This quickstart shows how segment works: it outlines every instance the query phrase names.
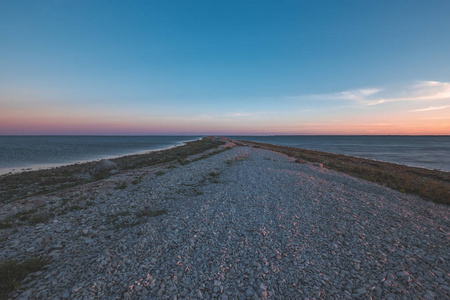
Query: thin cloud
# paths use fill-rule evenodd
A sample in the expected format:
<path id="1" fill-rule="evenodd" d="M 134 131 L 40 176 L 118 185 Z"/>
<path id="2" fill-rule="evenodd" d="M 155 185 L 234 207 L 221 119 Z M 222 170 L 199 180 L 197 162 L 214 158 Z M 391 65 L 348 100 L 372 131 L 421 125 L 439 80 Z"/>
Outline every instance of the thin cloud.
<path id="1" fill-rule="evenodd" d="M 426 81 L 421 81 L 404 91 L 409 96 L 403 97 L 397 97 L 382 99 L 379 101 L 387 102 L 410 101 L 426 101 L 441 100 L 450 99 L 450 82 Z"/>
<path id="2" fill-rule="evenodd" d="M 238 113 L 233 113 L 232 112 L 231 117 L 246 117 L 258 115 L 263 115 L 267 113 L 263 112 L 236 112 Z"/>
<path id="3" fill-rule="evenodd" d="M 253 113 L 244 113 L 238 112 L 240 113 L 234 113 L 230 115 L 233 117 L 243 117 L 256 115 Z"/>
<path id="4" fill-rule="evenodd" d="M 305 95 L 296 97 L 285 97 L 289 100 L 321 100 L 325 101 L 342 100 L 344 101 L 347 100 L 359 102 L 367 102 L 372 100 L 368 99 L 373 95 L 375 95 L 383 90 L 376 88 L 361 88 L 363 89 L 358 89 L 339 92 L 334 93 L 320 94 Z"/>
<path id="5" fill-rule="evenodd" d="M 388 90 L 377 88 L 365 88 L 345 91 L 333 93 L 305 95 L 296 97 L 287 97 L 288 100 L 314 100 L 331 101 L 335 100 L 356 102 L 361 105 L 369 106 L 392 102 L 404 102 L 427 101 L 437 101 L 449 99 L 450 100 L 450 82 L 428 81 L 420 81 L 408 86 L 401 91 L 402 96 L 393 96 L 400 91 L 392 90 Z M 389 96 L 381 97 L 380 94 L 382 93 Z M 440 106 L 435 109 L 442 109 Z"/>
<path id="6" fill-rule="evenodd" d="M 445 109 L 450 107 L 450 105 L 445 105 L 447 106 L 441 106 L 437 107 L 431 106 L 426 108 L 420 109 L 412 110 L 409 112 L 414 112 L 431 111 Z"/>

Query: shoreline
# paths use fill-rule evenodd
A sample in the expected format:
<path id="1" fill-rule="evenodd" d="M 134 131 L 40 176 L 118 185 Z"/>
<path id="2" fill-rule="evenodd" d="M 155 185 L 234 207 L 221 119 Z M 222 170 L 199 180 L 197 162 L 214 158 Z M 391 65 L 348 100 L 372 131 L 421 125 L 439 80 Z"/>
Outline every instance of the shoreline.
<path id="1" fill-rule="evenodd" d="M 60 170 L 65 169 L 72 173 L 77 172 L 92 172 L 92 170 L 101 160 L 126 161 L 129 163 L 133 160 L 143 158 L 147 155 L 162 153 L 170 153 L 170 151 L 179 147 L 185 146 L 190 143 L 205 140 L 215 141 L 221 143 L 226 143 L 226 147 L 232 147 L 236 145 L 245 145 L 255 147 L 261 147 L 265 149 L 285 154 L 289 156 L 302 158 L 317 163 L 324 164 L 326 168 L 330 168 L 342 172 L 396 189 L 402 192 L 416 194 L 428 200 L 450 204 L 450 172 L 446 171 L 426 168 L 361 157 L 321 151 L 250 141 L 234 140 L 224 137 L 204 137 L 199 139 L 184 141 L 179 144 L 166 148 L 151 150 L 146 150 L 135 153 L 97 159 L 35 170 L 24 170 L 19 172 L 13 173 L 0 174 L 0 180 L 11 176 L 20 181 L 20 175 L 28 174 L 34 177 L 33 174 L 42 174 L 45 176 L 49 173 Z M 363 169 L 357 171 L 342 167 L 348 164 L 370 165 L 370 167 L 365 169 L 368 173 L 383 173 L 373 177 L 361 173 Z M 392 184 L 384 177 L 393 175 L 389 173 L 395 173 L 394 178 L 398 173 L 407 174 L 405 178 L 400 178 L 400 181 Z M 420 188 L 426 189 L 424 181 L 428 183 L 431 178 L 432 182 L 433 191 L 419 191 Z M 436 201 L 437 197 L 430 197 L 430 194 L 439 194 L 438 200 Z M 0 200 L 2 195 L 2 187 L 0 184 Z M 421 187 L 411 186 L 420 183 Z M 78 184 L 84 183 L 81 180 Z M 330 160 L 335 162 L 329 163 Z M 396 168 L 395 172 L 391 171 Z M 372 170 L 374 166 L 376 170 Z"/>
<path id="2" fill-rule="evenodd" d="M 76 160 L 72 160 L 60 163 L 27 164 L 29 165 L 10 167 L 4 167 L 0 168 L 0 176 L 11 174 L 15 174 L 32 171 L 48 169 L 75 164 L 79 164 L 98 161 L 104 159 L 112 159 L 124 156 L 138 154 L 144 154 L 147 152 L 164 150 L 165 149 L 169 149 L 174 146 L 181 145 L 185 142 L 196 140 L 194 139 L 182 141 L 176 145 L 165 147 L 146 150 L 133 151 L 129 152 L 124 152 L 120 154 L 94 156 L 90 158 Z M 398 162 L 394 159 L 389 159 L 377 158 L 377 155 L 373 156 L 369 155 L 361 155 L 330 150 L 322 150 L 316 147 L 286 146 L 274 144 L 283 147 L 293 147 L 306 150 L 315 151 L 323 151 L 337 155 L 343 155 L 352 157 L 372 160 L 382 162 L 397 164 L 401 166 L 406 166 L 414 168 L 421 168 L 429 170 L 446 172 L 450 172 L 450 164 L 447 168 L 448 162 L 443 163 L 439 164 L 433 162 L 417 163 L 412 161 L 408 162 Z M 445 135 L 431 136 L 433 135 L 417 136 L 400 135 L 398 136 L 382 135 L 378 136 L 364 135 L 360 135 L 363 137 L 442 137 L 446 138 L 450 136 Z M 261 136 L 264 137 L 290 137 L 290 135 L 276 135 L 274 136 Z M 230 136 L 231 139 L 237 139 L 241 137 L 252 137 L 250 136 Z M 341 135 L 337 135 L 337 137 L 350 138 L 355 136 Z M 336 137 L 335 135 L 320 135 L 317 137 Z M 300 136 L 302 135 L 293 137 L 312 137 L 309 135 Z M 252 136 L 257 139 L 260 136 Z M 79 138 L 84 136 L 75 136 Z M 46 137 L 53 137 L 51 136 L 43 136 Z M 261 140 L 260 143 L 264 143 Z"/>
<path id="3" fill-rule="evenodd" d="M 359 178 L 366 180 L 392 188 L 404 193 L 414 194 L 431 201 L 441 203 L 450 204 L 450 172 L 417 167 L 394 163 L 327 152 L 290 147 L 250 141 L 244 141 L 238 140 L 235 144 L 254 147 L 279 152 L 302 161 L 311 161 L 331 169 Z"/>
<path id="4" fill-rule="evenodd" d="M 450 206 L 432 202 L 330 169 L 332 161 L 299 161 L 299 153 L 282 154 L 255 144 L 250 146 L 226 139 L 205 139 L 183 146 L 147 155 L 138 155 L 114 160 L 120 167 L 119 172 L 104 174 L 95 180 L 82 182 L 74 186 L 31 195 L 0 204 L 0 260 L 17 260 L 23 263 L 37 257 L 46 265 L 23 280 L 19 289 L 8 295 L 13 298 L 59 298 L 82 299 L 87 298 L 170 299 L 176 298 L 281 299 L 306 298 L 430 298 L 443 299 L 450 296 L 449 279 L 448 233 L 450 229 Z"/>
<path id="5" fill-rule="evenodd" d="M 446 154 L 450 149 L 449 136 L 385 136 L 381 135 L 371 136 L 326 135 L 322 136 L 273 136 L 265 137 L 238 136 L 229 138 L 240 140 L 245 140 L 263 143 L 268 143 L 281 146 L 293 147 L 313 151 L 320 151 L 349 156 L 399 164 L 414 167 L 450 172 L 450 161 Z M 399 145 L 395 138 L 406 138 L 404 147 L 396 149 Z M 443 142 L 437 148 L 432 145 L 439 144 L 439 141 Z M 426 138 L 422 142 L 420 138 Z M 378 140 L 381 144 L 377 143 Z"/>
<path id="6" fill-rule="evenodd" d="M 131 155 L 142 155 L 157 151 L 169 150 L 175 147 L 181 146 L 189 142 L 190 142 L 202 139 L 201 137 L 196 139 L 182 141 L 175 145 L 170 146 L 166 147 L 147 150 L 143 150 L 128 152 L 121 154 L 114 155 L 98 156 L 97 158 L 78 160 L 65 163 L 51 163 L 37 164 L 27 165 L 22 167 L 0 168 L 0 178 L 5 175 L 9 175 L 18 174 L 25 172 L 45 170 L 74 165 L 98 162 L 105 159 L 109 160 Z"/>
<path id="7" fill-rule="evenodd" d="M 185 142 L 183 144 L 166 149 L 147 152 L 144 154 L 132 154 L 110 159 L 117 167 L 114 174 L 109 172 L 96 172 L 96 167 L 101 161 L 93 161 L 77 164 L 73 164 L 47 169 L 28 171 L 17 173 L 0 175 L 0 202 L 8 202 L 32 195 L 46 193 L 92 182 L 97 181 L 112 175 L 129 170 L 180 160 L 189 156 L 219 147 L 224 142 L 201 138 L 203 139 Z"/>

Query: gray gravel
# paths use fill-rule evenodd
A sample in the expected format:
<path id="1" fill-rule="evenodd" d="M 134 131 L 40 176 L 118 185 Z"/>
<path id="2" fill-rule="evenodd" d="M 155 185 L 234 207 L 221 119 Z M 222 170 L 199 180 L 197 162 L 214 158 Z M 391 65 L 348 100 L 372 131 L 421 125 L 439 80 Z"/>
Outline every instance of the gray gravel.
<path id="1" fill-rule="evenodd" d="M 37 255 L 46 255 L 52 262 L 47 269 L 30 275 L 12 297 L 22 299 L 191 299 L 195 298 L 236 299 L 304 299 L 308 298 L 343 299 L 450 299 L 449 232 L 450 207 L 433 203 L 311 164 L 300 164 L 282 154 L 245 147 L 237 147 L 211 157 L 174 168 L 164 167 L 164 175 L 157 175 L 158 168 L 149 168 L 115 176 L 101 182 L 73 189 L 70 196 L 76 199 L 89 199 L 93 204 L 86 209 L 70 211 L 43 224 L 20 227 L 17 233 L 8 232 L 9 238 L 0 243 L 0 257 L 25 259 Z M 42 196 L 56 205 L 64 199 L 61 195 Z M 17 212 L 16 203 L 2 206 L 3 211 Z M 155 217 L 144 215 L 145 210 L 168 212 Z M 119 183 L 126 183 L 118 189 Z"/>

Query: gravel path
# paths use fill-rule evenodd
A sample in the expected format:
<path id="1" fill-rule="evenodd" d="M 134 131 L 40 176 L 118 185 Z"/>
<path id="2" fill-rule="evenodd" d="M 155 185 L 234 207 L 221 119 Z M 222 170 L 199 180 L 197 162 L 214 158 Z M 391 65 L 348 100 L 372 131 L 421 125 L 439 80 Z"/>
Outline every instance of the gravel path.
<path id="1" fill-rule="evenodd" d="M 164 174 L 158 168 L 147 168 L 72 190 L 71 197 L 90 200 L 89 208 L 70 211 L 44 224 L 20 227 L 19 231 L 0 243 L 1 258 L 18 257 L 23 259 L 38 255 L 48 255 L 52 264 L 45 270 L 31 275 L 13 296 L 22 299 L 64 298 L 71 299 L 191 299 L 195 298 L 240 299 L 304 299 L 308 298 L 343 299 L 450 299 L 449 231 L 450 207 L 429 202 L 311 164 L 300 164 L 281 154 L 247 147 L 237 147 L 211 157 L 174 168 L 165 167 Z M 44 199 L 58 205 L 64 198 L 56 195 Z M 152 217 L 149 212 L 167 213 Z M 14 210 L 13 204 L 3 208 Z"/>

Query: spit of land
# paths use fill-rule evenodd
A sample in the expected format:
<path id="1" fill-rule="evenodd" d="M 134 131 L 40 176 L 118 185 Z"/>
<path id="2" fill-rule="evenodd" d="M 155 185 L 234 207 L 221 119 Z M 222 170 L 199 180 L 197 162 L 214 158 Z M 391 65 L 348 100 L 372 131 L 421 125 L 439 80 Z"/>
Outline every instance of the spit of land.
<path id="1" fill-rule="evenodd" d="M 58 177 L 74 180 L 46 180 L 45 173 L 21 174 L 0 177 L 1 200 L 0 259 L 14 268 L 28 261 L 41 260 L 43 267 L 12 284 L 13 291 L 2 281 L 2 297 L 24 299 L 319 299 L 444 299 L 450 297 L 450 207 L 345 174 L 327 167 L 326 163 L 315 163 L 246 143 L 221 142 L 210 138 L 207 145 L 191 150 L 187 148 L 174 155 L 163 151 L 150 157 L 133 156 L 117 160 L 117 170 L 96 174 L 89 171 L 94 165 L 75 166 Z M 448 187 L 448 174 L 442 173 L 444 189 Z"/>

